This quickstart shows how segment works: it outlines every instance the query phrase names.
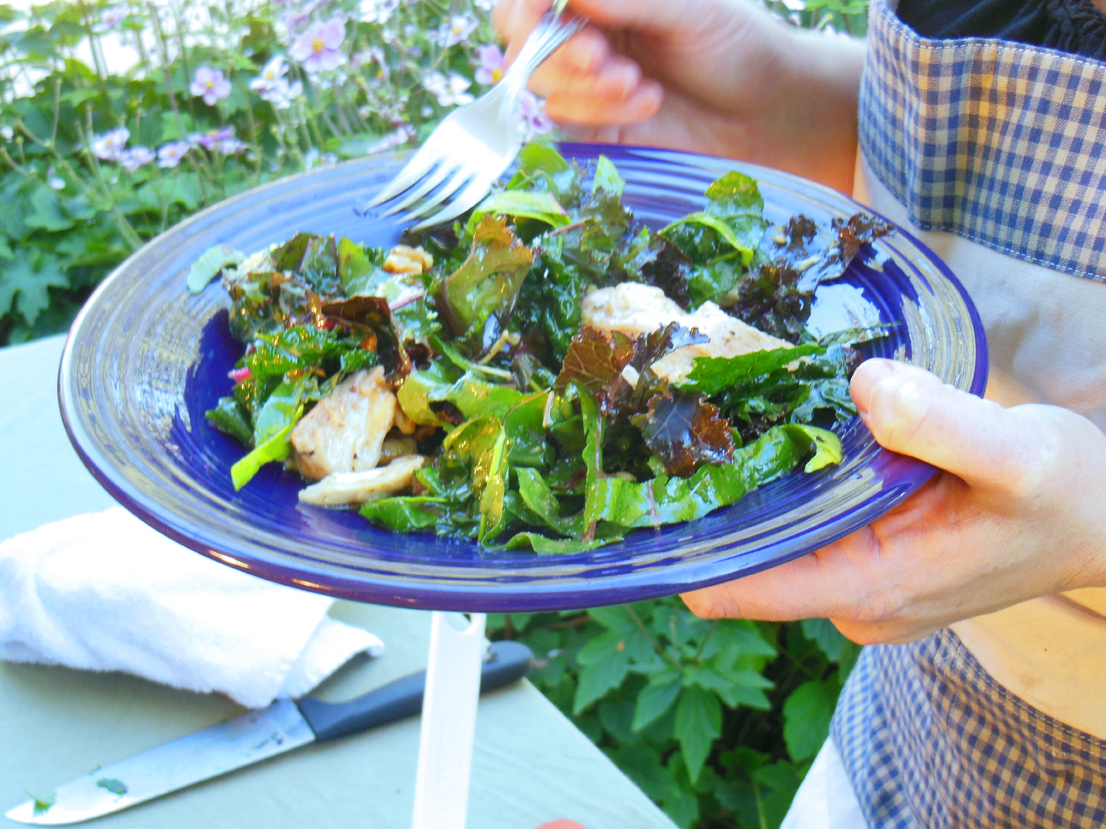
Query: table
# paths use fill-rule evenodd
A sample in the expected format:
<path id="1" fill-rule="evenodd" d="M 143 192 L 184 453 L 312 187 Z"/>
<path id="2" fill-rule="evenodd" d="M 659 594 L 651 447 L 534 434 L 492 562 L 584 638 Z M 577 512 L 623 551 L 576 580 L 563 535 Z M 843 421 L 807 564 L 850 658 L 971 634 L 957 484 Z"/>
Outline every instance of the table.
<path id="1" fill-rule="evenodd" d="M 180 691 L 120 673 L 96 673 L 51 666 L 0 663 L 0 814 L 33 795 L 42 796 L 69 779 L 238 714 L 242 709 L 225 697 Z M 99 820 L 95 825 L 110 829 L 151 827 L 299 829 L 320 824 L 332 829 L 408 829 L 411 819 L 419 737 L 419 721 L 413 718 L 330 744 L 305 748 Z M 572 818 L 592 829 L 673 829 L 674 824 L 534 687 L 525 681 L 482 698 L 477 719 L 468 822 L 472 829 L 529 829 L 558 818 Z M 6 407 L 0 414 L 0 453 L 6 468 L 0 487 L 0 540 L 76 513 L 105 509 L 115 503 L 82 466 L 64 433 L 56 403 L 56 374 L 64 339 L 57 337 L 0 350 L 0 388 L 5 389 Z M 379 634 L 388 646 L 384 658 L 356 660 L 321 686 L 323 698 L 344 700 L 426 665 L 430 613 L 338 601 L 331 615 Z M 0 826 L 21 826 L 0 816 Z"/>

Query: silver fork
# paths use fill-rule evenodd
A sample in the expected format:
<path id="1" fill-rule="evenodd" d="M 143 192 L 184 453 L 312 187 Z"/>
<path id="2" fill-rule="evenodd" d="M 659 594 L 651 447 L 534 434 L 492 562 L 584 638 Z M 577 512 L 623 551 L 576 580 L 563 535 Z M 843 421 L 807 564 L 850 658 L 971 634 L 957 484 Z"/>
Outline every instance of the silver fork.
<path id="1" fill-rule="evenodd" d="M 582 17 L 562 14 L 567 0 L 557 0 L 526 40 L 516 60 L 496 85 L 482 97 L 451 112 L 437 127 L 397 176 L 365 205 L 365 210 L 401 196 L 382 216 L 388 216 L 405 210 L 404 223 L 422 219 L 412 229 L 420 229 L 452 220 L 481 201 L 518 154 L 524 136 L 520 118 L 520 98 L 533 71 L 570 37 L 587 25 Z"/>

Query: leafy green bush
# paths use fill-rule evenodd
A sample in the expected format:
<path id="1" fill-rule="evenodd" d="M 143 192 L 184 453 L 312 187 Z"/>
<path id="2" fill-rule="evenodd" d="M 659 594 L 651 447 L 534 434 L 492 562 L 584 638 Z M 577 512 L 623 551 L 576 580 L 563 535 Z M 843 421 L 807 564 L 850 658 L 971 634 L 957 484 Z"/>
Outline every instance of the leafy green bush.
<path id="1" fill-rule="evenodd" d="M 693 616 L 676 597 L 570 613 L 493 615 L 488 618 L 492 638 L 514 638 L 527 643 L 542 660 L 542 667 L 529 678 L 681 827 L 761 829 L 778 826 L 813 758 L 826 738 L 837 695 L 860 650 L 823 619 L 780 625 L 739 620 L 705 621 Z"/>
<path id="2" fill-rule="evenodd" d="M 488 16 L 490 0 L 409 3 L 392 0 L 277 2 L 241 0 L 204 4 L 126 0 L 118 4 L 54 1 L 22 11 L 0 5 L 0 184 L 0 345 L 64 330 L 91 289 L 116 265 L 145 241 L 202 208 L 277 177 L 370 152 L 417 142 L 450 108 L 482 91 L 477 69 L 496 59 L 479 48 L 495 42 Z M 532 126 L 542 128 L 539 108 Z"/>

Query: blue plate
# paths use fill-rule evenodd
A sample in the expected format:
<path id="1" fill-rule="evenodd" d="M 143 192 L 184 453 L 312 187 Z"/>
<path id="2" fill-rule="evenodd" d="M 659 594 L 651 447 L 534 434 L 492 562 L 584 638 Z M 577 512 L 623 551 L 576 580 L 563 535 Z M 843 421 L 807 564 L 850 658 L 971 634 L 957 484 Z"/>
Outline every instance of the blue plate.
<path id="1" fill-rule="evenodd" d="M 89 469 L 120 502 L 144 521 L 193 550 L 264 578 L 331 595 L 380 604 L 445 610 L 522 612 L 595 606 L 672 594 L 729 580 L 803 555 L 860 528 L 905 499 L 933 475 L 932 467 L 881 449 L 858 419 L 838 429 L 845 452 L 844 463 L 811 475 L 795 472 L 754 492 L 736 504 L 690 523 L 630 533 L 624 541 L 590 552 L 554 557 L 481 548 L 475 543 L 420 534 L 397 534 L 371 526 L 355 513 L 298 504 L 302 480 L 271 463 L 240 492 L 233 491 L 229 469 L 245 450 L 209 425 L 203 414 L 231 387 L 227 375 L 243 349 L 228 333 L 226 293 L 214 285 L 194 297 L 184 287 L 190 264 L 216 243 L 251 252 L 302 231 L 343 236 L 374 245 L 389 244 L 398 236 L 395 226 L 358 217 L 352 209 L 394 174 L 400 155 L 361 160 L 275 182 L 214 206 L 156 238 L 121 265 L 99 288 L 73 325 L 58 378 L 61 410 L 71 440 Z M 979 394 L 986 384 L 986 351 L 981 324 L 963 289 L 945 265 L 915 239 L 900 231 L 863 251 L 842 279 L 819 287 L 811 324 L 824 332 L 871 323 L 898 323 L 888 337 L 870 344 L 870 354 L 910 360 L 960 388 Z M 769 220 L 780 222 L 799 212 L 821 221 L 853 215 L 861 207 L 827 188 L 766 168 L 678 152 L 591 145 L 565 145 L 564 153 L 585 163 L 607 153 L 627 180 L 625 198 L 640 219 L 658 226 L 702 206 L 705 186 L 728 170 L 737 168 L 759 179 Z"/>

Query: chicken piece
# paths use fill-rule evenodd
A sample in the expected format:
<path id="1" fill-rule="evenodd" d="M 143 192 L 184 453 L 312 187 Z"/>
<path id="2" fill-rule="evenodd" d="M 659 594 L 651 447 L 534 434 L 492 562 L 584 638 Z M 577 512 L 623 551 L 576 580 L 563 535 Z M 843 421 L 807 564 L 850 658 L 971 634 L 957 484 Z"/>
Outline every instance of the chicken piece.
<path id="1" fill-rule="evenodd" d="M 315 406 L 294 428 L 290 437 L 294 452 L 294 462 L 301 473 L 310 480 L 317 480 L 334 473 L 372 470 L 380 459 L 383 441 L 393 425 L 397 399 L 384 380 L 384 367 L 377 366 L 370 370 L 361 370 L 345 380 Z"/>
<path id="2" fill-rule="evenodd" d="M 301 502 L 322 506 L 343 506 L 362 503 L 395 494 L 409 488 L 414 480 L 414 473 L 425 465 L 426 457 L 419 455 L 408 455 L 394 460 L 388 465 L 369 470 L 356 472 L 336 472 L 301 490 L 298 496 Z"/>
<path id="3" fill-rule="evenodd" d="M 421 247 L 413 248 L 403 245 L 397 245 L 389 251 L 382 268 L 389 273 L 416 276 L 429 271 L 433 265 L 433 257 Z"/>
<path id="4" fill-rule="evenodd" d="M 690 315 L 658 288 L 638 283 L 626 282 L 614 287 L 594 290 L 582 300 L 582 324 L 610 331 L 618 331 L 632 337 L 651 332 L 675 322 L 688 329 L 694 329 L 708 338 L 710 342 L 677 348 L 652 365 L 652 369 L 658 376 L 675 383 L 685 379 L 690 372 L 696 357 L 731 357 L 756 351 L 792 347 L 790 343 L 763 332 L 725 313 L 715 303 L 706 302 Z"/>

